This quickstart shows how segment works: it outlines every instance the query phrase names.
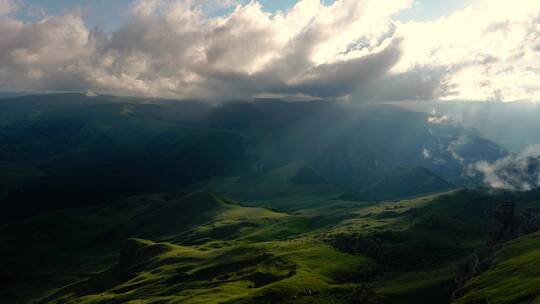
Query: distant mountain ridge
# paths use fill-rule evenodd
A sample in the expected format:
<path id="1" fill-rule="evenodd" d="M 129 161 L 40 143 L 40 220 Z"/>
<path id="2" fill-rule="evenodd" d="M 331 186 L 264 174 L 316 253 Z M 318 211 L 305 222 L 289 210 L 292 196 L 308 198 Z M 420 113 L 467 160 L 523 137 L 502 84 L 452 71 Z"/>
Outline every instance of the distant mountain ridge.
<path id="1" fill-rule="evenodd" d="M 35 95 L 38 93 L 32 92 L 18 92 L 0 91 L 0 99 L 3 98 L 7 98 L 25 96 L 31 95 Z"/>
<path id="2" fill-rule="evenodd" d="M 188 186 L 221 177 L 240 178 L 263 174 L 300 162 L 305 164 L 304 168 L 328 184 L 369 200 L 389 199 L 447 190 L 451 187 L 472 183 L 465 169 L 478 160 L 494 161 L 507 155 L 506 151 L 495 144 L 480 137 L 475 131 L 457 126 L 429 124 L 428 115 L 389 105 L 356 105 L 339 102 L 320 101 L 293 103 L 276 100 L 262 100 L 251 102 L 232 102 L 216 105 L 198 101 L 178 101 L 147 98 L 134 98 L 71 93 L 16 97 L 0 100 L 0 168 L 8 181 L 0 189 L 0 205 L 3 221 L 57 209 L 103 204 L 128 195 L 161 192 Z M 383 188 L 400 184 L 392 191 Z"/>
<path id="3" fill-rule="evenodd" d="M 460 124 L 469 128 L 473 128 L 479 131 L 483 137 L 496 142 L 506 149 L 517 153 L 521 152 L 529 146 L 539 144 L 540 142 L 540 134 L 538 131 L 540 128 L 540 102 L 521 101 L 513 102 L 488 102 L 454 101 L 439 102 L 433 101 L 424 101 L 422 102 L 406 102 L 400 103 L 400 105 L 411 110 L 423 112 L 429 114 L 432 118 L 434 122 L 441 122 L 455 124 Z"/>

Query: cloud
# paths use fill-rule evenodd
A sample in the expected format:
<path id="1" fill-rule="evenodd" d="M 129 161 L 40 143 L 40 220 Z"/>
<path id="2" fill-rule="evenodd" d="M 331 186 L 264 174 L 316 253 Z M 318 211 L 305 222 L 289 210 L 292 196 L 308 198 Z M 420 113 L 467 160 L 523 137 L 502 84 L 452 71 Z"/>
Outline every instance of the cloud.
<path id="1" fill-rule="evenodd" d="M 540 100 L 540 73 L 532 68 L 539 68 L 540 54 L 536 49 L 540 41 L 540 2 L 527 0 L 506 1 L 480 0 L 465 9 L 431 22 L 413 22 L 398 24 L 400 35 L 404 36 L 404 55 L 399 64 L 395 67 L 395 71 L 407 71 L 418 65 L 446 67 L 446 82 L 452 89 L 439 96 L 444 99 L 487 100 L 499 101 Z"/>
<path id="2" fill-rule="evenodd" d="M 518 155 L 512 155 L 491 163 L 484 161 L 478 162 L 472 165 L 469 169 L 470 175 L 474 176 L 481 175 L 485 184 L 493 188 L 504 189 L 516 191 L 528 191 L 540 187 L 540 145 L 535 145 L 528 148 L 522 153 Z"/>
<path id="3" fill-rule="evenodd" d="M 84 60 L 93 54 L 94 48 L 90 33 L 79 16 L 71 15 L 47 17 L 36 23 L 25 23 L 9 18 L 0 18 L 0 51 L 0 83 L 9 88 L 35 89 L 42 90 L 58 90 L 83 89 L 83 84 L 79 79 L 85 77 L 80 72 L 80 64 L 84 64 Z"/>
<path id="4" fill-rule="evenodd" d="M 18 10 L 22 7 L 23 3 L 21 1 L 15 0 L 0 0 L 0 17 L 3 16 L 8 15 Z"/>
<path id="5" fill-rule="evenodd" d="M 93 91 L 106 93 L 217 100 L 248 98 L 255 96 L 301 96 L 305 98 L 347 98 L 359 101 L 447 99 L 456 98 L 495 100 L 535 99 L 540 93 L 539 34 L 540 7 L 525 0 L 512 3 L 513 10 L 507 10 L 508 2 L 489 1 L 496 4 L 485 10 L 482 3 L 436 21 L 400 23 L 392 20 L 394 15 L 412 6 L 412 0 L 339 0 L 327 6 L 317 0 L 302 0 L 286 12 L 268 13 L 256 0 L 242 6 L 233 1 L 139 0 L 132 4 L 129 18 L 120 28 L 111 33 L 88 29 L 80 15 L 75 13 L 44 17 L 36 22 L 23 22 L 7 16 L 0 17 L 0 83 L 3 89 Z M 212 14 L 211 10 L 228 9 L 228 13 Z M 3 5 L 13 1 L 0 0 L 0 12 Z"/>
<path id="6" fill-rule="evenodd" d="M 289 12 L 266 13 L 258 2 L 235 6 L 231 13 L 209 18 L 205 8 L 211 2 L 148 0 L 139 0 L 132 5 L 132 17 L 115 32 L 108 34 L 87 29 L 81 17 L 75 14 L 47 17 L 35 23 L 24 23 L 11 18 L 3 18 L 0 22 L 0 33 L 5 33 L 6 41 L 0 42 L 1 55 L 0 82 L 7 88 L 62 90 L 80 90 L 169 97 L 217 99 L 248 98 L 261 94 L 296 95 L 320 97 L 342 97 L 357 93 L 368 99 L 377 99 L 384 87 L 378 83 L 388 80 L 388 72 L 398 61 L 401 55 L 401 40 L 395 38 L 395 27 L 390 17 L 410 5 L 410 1 L 339 0 L 331 5 L 323 5 L 319 0 L 301 0 Z"/>

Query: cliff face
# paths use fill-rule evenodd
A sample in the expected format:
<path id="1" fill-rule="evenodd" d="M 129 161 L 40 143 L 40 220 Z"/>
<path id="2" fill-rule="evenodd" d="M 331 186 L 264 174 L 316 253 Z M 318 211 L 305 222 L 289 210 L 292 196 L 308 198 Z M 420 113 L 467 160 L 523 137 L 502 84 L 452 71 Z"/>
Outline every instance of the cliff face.
<path id="1" fill-rule="evenodd" d="M 489 238 L 487 242 L 488 247 L 493 247 L 497 245 L 514 239 L 527 234 L 533 233 L 540 230 L 540 209 L 528 209 L 519 216 L 515 216 L 515 204 L 512 202 L 503 202 L 498 204 L 495 210 L 495 215 L 493 226 L 491 230 Z"/>
<path id="2" fill-rule="evenodd" d="M 500 251 L 504 244 L 520 237 L 540 231 L 540 209 L 529 209 L 518 216 L 515 215 L 515 204 L 512 202 L 501 202 L 496 207 L 494 211 L 494 218 L 487 243 L 487 248 L 475 252 L 465 259 L 459 267 L 454 280 L 456 290 L 453 294 L 453 299 L 460 299 L 465 293 L 464 288 L 469 281 L 487 271 L 493 266 L 494 257 Z"/>
<path id="3" fill-rule="evenodd" d="M 518 236 L 534 233 L 540 230 L 540 209 L 529 209 L 522 214 L 519 218 L 518 222 L 517 231 Z"/>
<path id="4" fill-rule="evenodd" d="M 512 202 L 500 202 L 496 207 L 494 211 L 494 222 L 492 227 L 490 233 L 487 243 L 488 246 L 491 247 L 509 240 L 515 237 L 517 222 L 514 216 L 515 208 L 515 204 Z"/>
<path id="5" fill-rule="evenodd" d="M 480 273 L 480 259 L 479 254 L 475 252 L 467 258 L 464 262 L 459 268 L 454 280 L 455 285 L 460 289 L 465 286 L 466 282 L 468 281 L 479 273 Z M 453 294 L 454 298 L 458 297 L 462 294 L 458 291 Z"/>
<path id="6" fill-rule="evenodd" d="M 490 262 L 489 268 L 468 281 L 460 291 L 459 297 L 454 299 L 453 304 L 476 304 L 485 303 L 512 304 L 537 303 L 540 295 L 540 233 L 532 233 L 506 243 L 495 252 L 490 252 L 488 258 Z"/>

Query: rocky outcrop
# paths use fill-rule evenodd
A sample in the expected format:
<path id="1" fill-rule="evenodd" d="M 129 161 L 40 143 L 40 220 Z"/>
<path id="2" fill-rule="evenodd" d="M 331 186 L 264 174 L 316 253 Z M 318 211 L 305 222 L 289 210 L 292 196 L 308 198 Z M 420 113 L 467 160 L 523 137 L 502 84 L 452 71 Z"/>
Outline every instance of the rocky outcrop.
<path id="1" fill-rule="evenodd" d="M 529 209 L 518 216 L 515 215 L 515 204 L 512 202 L 503 202 L 498 203 L 494 211 L 494 218 L 487 243 L 487 248 L 482 251 L 477 251 L 467 257 L 459 267 L 454 279 L 455 287 L 455 291 L 453 294 L 453 300 L 463 296 L 464 292 L 464 288 L 468 281 L 484 272 L 490 268 L 493 258 L 495 252 L 505 243 L 525 235 L 540 231 L 540 209 Z"/>
<path id="2" fill-rule="evenodd" d="M 540 231 L 540 209 L 529 209 L 526 211 L 519 217 L 516 231 L 519 236 L 530 234 L 535 232 Z"/>
<path id="3" fill-rule="evenodd" d="M 488 247 L 495 247 L 500 244 L 504 243 L 524 235 L 536 232 L 540 230 L 540 209 L 529 209 L 524 212 L 518 217 L 515 216 L 515 204 L 512 202 L 501 202 L 496 207 L 494 213 L 494 221 L 487 243 Z"/>
<path id="4" fill-rule="evenodd" d="M 479 273 L 480 269 L 480 257 L 476 252 L 466 258 L 462 265 L 458 269 L 458 271 L 454 279 L 455 284 L 459 287 L 463 287 L 468 280 L 469 280 Z"/>
<path id="5" fill-rule="evenodd" d="M 514 238 L 516 222 L 514 215 L 515 206 L 513 202 L 502 202 L 497 204 L 494 211 L 494 221 L 491 228 L 487 243 L 489 247 L 505 242 Z"/>

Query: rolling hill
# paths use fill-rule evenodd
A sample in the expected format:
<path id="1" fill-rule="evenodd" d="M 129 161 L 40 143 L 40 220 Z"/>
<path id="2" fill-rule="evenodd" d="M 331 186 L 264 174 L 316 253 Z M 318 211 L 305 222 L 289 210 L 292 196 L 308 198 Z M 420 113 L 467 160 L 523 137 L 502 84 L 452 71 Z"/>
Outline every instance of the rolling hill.
<path id="1" fill-rule="evenodd" d="M 454 279 L 460 266 L 473 251 L 483 248 L 490 233 L 498 202 L 509 199 L 515 201 L 518 214 L 540 206 L 540 200 L 536 192 L 520 194 L 506 192 L 492 193 L 480 190 L 461 190 L 404 200 L 374 203 L 328 200 L 326 204 L 289 213 L 281 213 L 262 208 L 244 207 L 233 201 L 202 192 L 188 193 L 181 191 L 122 199 L 104 208 L 87 208 L 59 211 L 5 225 L 0 228 L 1 257 L 6 266 L 0 273 L 5 287 L 0 296 L 8 303 L 51 303 L 156 303 L 358 303 L 418 303 L 419 299 L 425 302 L 450 303 L 452 294 L 456 289 Z M 463 303 L 493 290 L 484 291 L 482 281 L 497 279 L 499 265 L 508 265 L 514 271 L 525 271 L 527 263 L 536 263 L 535 234 L 509 243 L 496 253 L 493 267 L 467 282 L 465 296 L 456 301 Z M 527 295 L 539 295 L 533 285 Z M 511 299 L 496 303 L 521 303 Z"/>

